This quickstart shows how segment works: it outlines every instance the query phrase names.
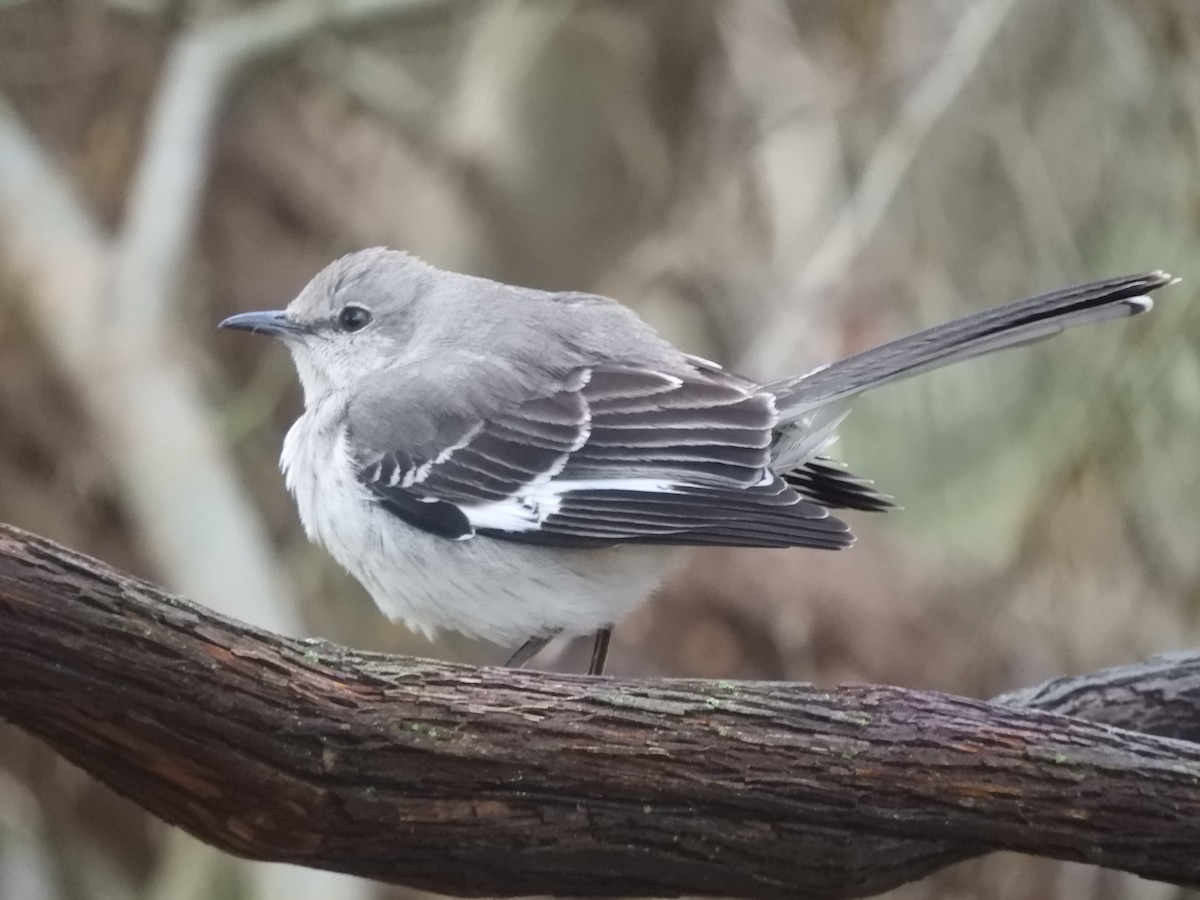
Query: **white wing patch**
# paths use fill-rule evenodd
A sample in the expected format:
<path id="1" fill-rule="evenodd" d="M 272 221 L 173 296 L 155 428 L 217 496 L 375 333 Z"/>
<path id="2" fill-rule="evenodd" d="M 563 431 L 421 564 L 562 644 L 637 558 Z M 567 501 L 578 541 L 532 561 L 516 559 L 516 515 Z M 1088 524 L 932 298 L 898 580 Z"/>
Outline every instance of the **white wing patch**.
<path id="1" fill-rule="evenodd" d="M 515 496 L 492 503 L 461 507 L 473 528 L 514 532 L 537 531 L 548 517 L 559 511 L 564 495 L 577 491 L 615 490 L 634 491 L 650 494 L 677 494 L 681 485 L 649 478 L 615 478 L 599 480 L 553 480 L 544 482 Z"/>

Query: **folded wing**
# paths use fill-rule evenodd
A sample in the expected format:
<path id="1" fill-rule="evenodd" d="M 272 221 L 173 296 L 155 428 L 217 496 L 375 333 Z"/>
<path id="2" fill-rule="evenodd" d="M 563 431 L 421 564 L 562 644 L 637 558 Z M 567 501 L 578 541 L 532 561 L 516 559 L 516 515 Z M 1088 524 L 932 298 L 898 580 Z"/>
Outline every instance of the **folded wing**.
<path id="1" fill-rule="evenodd" d="M 776 414 L 773 397 L 748 382 L 713 368 L 680 374 L 619 365 L 605 365 L 576 371 L 551 395 L 533 398 L 463 428 L 436 451 L 419 460 L 400 450 L 369 451 L 360 460 L 360 479 L 384 507 L 409 523 L 448 538 L 465 539 L 475 535 L 559 547 L 597 547 L 623 543 L 840 548 L 852 542 L 848 527 L 771 469 Z"/>

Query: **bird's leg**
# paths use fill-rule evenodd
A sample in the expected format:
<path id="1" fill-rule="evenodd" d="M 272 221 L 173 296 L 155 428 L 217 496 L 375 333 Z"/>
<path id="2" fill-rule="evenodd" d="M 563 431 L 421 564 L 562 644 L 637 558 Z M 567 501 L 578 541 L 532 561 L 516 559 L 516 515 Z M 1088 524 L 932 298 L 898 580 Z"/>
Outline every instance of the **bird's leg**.
<path id="1" fill-rule="evenodd" d="M 514 652 L 504 665 L 508 668 L 521 668 L 535 656 L 553 639 L 561 633 L 561 629 L 556 629 L 544 635 L 531 637 Z"/>
<path id="2" fill-rule="evenodd" d="M 588 675 L 603 675 L 605 667 L 612 631 L 612 625 L 597 630 L 595 637 L 591 662 L 589 666 Z"/>

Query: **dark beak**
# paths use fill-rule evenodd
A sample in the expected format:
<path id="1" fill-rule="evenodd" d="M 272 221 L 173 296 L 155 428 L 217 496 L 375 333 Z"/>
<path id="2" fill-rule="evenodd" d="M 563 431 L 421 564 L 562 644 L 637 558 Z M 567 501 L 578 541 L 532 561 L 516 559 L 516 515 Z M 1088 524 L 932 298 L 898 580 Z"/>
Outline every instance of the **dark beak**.
<path id="1" fill-rule="evenodd" d="M 218 327 L 235 329 L 275 336 L 304 335 L 310 333 L 310 329 L 288 319 L 285 311 L 279 310 L 246 312 L 234 315 L 220 322 Z"/>

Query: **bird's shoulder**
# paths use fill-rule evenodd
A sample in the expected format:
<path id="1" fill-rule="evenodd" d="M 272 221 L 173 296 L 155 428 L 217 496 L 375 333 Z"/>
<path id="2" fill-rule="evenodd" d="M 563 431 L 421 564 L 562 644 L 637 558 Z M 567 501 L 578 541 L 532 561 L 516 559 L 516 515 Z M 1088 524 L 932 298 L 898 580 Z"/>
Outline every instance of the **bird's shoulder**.
<path id="1" fill-rule="evenodd" d="M 691 421 L 696 428 L 736 421 L 744 427 L 770 431 L 776 420 L 772 395 L 754 383 L 701 358 L 683 354 L 622 357 L 619 353 L 601 355 L 585 352 L 562 353 L 556 362 L 550 353 L 533 362 L 496 354 L 455 350 L 433 358 L 402 363 L 361 385 L 347 403 L 347 421 L 354 443 L 368 452 L 399 451 L 415 461 L 428 461 L 489 423 L 551 421 L 590 432 L 597 428 L 655 429 L 678 428 Z"/>

